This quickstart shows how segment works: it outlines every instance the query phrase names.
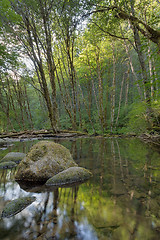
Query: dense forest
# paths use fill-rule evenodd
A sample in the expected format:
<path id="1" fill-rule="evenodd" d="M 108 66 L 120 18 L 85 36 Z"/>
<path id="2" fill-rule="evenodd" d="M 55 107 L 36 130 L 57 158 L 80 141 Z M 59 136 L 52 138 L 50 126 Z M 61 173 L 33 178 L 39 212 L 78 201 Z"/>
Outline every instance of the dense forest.
<path id="1" fill-rule="evenodd" d="M 154 133 L 159 131 L 160 115 L 160 17 L 160 1 L 156 0 L 61 0 L 0 0 L 0 7 L 0 123 L 0 132 L 19 131 L 30 129 L 52 129 L 54 133 L 64 129 L 87 132 L 91 134 L 97 133 L 102 134 L 140 134 L 145 132 Z"/>

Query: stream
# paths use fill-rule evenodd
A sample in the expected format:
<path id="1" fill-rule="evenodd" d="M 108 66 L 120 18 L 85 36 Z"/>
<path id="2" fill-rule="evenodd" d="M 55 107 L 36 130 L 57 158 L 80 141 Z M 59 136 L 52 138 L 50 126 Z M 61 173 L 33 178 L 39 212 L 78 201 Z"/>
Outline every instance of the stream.
<path id="1" fill-rule="evenodd" d="M 46 190 L 38 186 L 24 185 L 16 182 L 14 178 L 17 168 L 0 170 L 0 211 L 1 213 L 6 204 L 10 201 L 20 197 L 31 196 L 36 197 L 36 201 L 17 214 L 9 218 L 4 218 L 0 219 L 0 240 L 59 240 L 136 240 L 160 240 L 160 151 L 157 150 L 135 138 L 126 139 L 114 138 L 76 138 L 62 140 L 49 139 L 63 145 L 69 149 L 76 163 L 80 166 L 88 169 L 93 173 L 93 177 L 85 183 L 62 188 L 53 188 Z M 16 142 L 6 148 L 0 149 L 0 159 L 5 156 L 8 152 L 22 152 L 27 153 L 33 144 L 39 140 Z"/>

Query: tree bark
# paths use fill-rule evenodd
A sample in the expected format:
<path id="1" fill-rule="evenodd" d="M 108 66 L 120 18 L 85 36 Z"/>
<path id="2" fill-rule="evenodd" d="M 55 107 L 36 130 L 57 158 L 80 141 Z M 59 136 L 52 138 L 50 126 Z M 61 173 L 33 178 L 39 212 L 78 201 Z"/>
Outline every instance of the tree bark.
<path id="1" fill-rule="evenodd" d="M 146 102 L 149 107 L 150 105 L 150 89 L 148 85 L 148 80 L 147 71 L 144 58 L 142 50 L 141 42 L 138 30 L 136 25 L 132 23 L 134 22 L 130 20 L 134 36 L 134 38 L 136 49 L 138 56 L 142 72 L 144 87 L 144 91 L 146 95 Z M 133 16 L 135 16 L 135 13 L 133 0 L 130 0 L 131 4 L 131 11 Z"/>
<path id="2" fill-rule="evenodd" d="M 100 123 L 101 129 L 104 134 L 104 117 L 103 102 L 103 83 L 101 70 L 100 61 L 100 50 L 98 46 L 96 46 L 96 61 L 97 67 L 96 65 L 97 69 L 98 85 L 98 91 L 99 95 L 98 93 L 99 99 L 99 107 L 100 115 L 99 113 Z"/>
<path id="3" fill-rule="evenodd" d="M 53 132 L 57 133 L 57 114 L 56 95 L 56 91 L 54 79 L 55 79 L 55 67 L 52 56 L 51 46 L 50 27 L 51 29 L 50 21 L 47 22 L 46 19 L 49 13 L 47 9 L 44 5 L 46 5 L 41 0 L 37 1 L 41 11 L 36 16 L 33 7 L 33 11 L 27 7 L 23 1 L 23 5 L 18 1 L 16 5 L 13 1 L 12 4 L 16 12 L 22 16 L 23 24 L 19 26 L 20 31 L 15 31 L 13 28 L 13 31 L 22 43 L 29 57 L 33 61 L 39 82 L 44 99 L 45 99 L 51 126 L 53 130 Z M 52 91 L 52 97 L 50 97 L 49 90 L 47 83 L 47 75 L 45 71 L 45 65 L 46 61 L 49 71 L 49 78 L 51 83 Z M 40 27 L 39 22 L 37 22 L 38 16 L 43 26 Z M 23 35 L 23 31 L 26 33 Z M 43 30 L 44 33 L 42 37 Z"/>
<path id="4" fill-rule="evenodd" d="M 115 129 L 118 123 L 120 113 L 121 105 L 122 95 L 124 82 L 126 73 L 124 73 L 123 76 L 121 84 L 121 87 L 119 99 L 119 103 L 118 112 L 116 120 L 115 127 Z"/>
<path id="5" fill-rule="evenodd" d="M 115 49 L 114 42 L 111 43 L 111 44 L 113 55 L 113 77 L 112 81 L 111 96 L 111 134 L 113 131 L 114 124 L 115 108 L 115 96 L 116 80 L 116 62 Z"/>
<path id="6" fill-rule="evenodd" d="M 137 88 L 141 101 L 143 100 L 141 89 L 139 85 L 137 75 L 134 69 L 133 62 L 132 64 L 132 59 L 130 54 L 128 45 L 126 41 L 127 40 L 124 40 L 124 44 L 125 48 L 128 58 L 131 70 L 135 80 Z"/>

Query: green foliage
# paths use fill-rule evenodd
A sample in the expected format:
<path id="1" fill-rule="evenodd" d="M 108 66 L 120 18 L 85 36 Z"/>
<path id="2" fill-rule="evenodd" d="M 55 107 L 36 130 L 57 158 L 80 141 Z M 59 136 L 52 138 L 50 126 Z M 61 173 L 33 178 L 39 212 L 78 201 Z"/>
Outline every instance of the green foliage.
<path id="1" fill-rule="evenodd" d="M 152 102 L 153 117 L 153 131 L 154 129 L 154 128 L 158 130 L 159 133 L 160 131 L 160 99 L 157 100 L 153 101 Z"/>
<path id="2" fill-rule="evenodd" d="M 111 125 L 112 96 L 113 92 L 113 54 L 112 43 L 114 43 L 115 65 L 115 99 L 114 124 L 112 133 L 134 133 L 139 134 L 147 131 L 150 126 L 147 119 L 145 103 L 139 103 L 140 98 L 137 88 L 137 83 L 141 91 L 142 101 L 144 100 L 144 88 L 147 88 L 151 94 L 151 86 L 154 90 L 154 96 L 151 96 L 153 114 L 150 120 L 151 124 L 156 128 L 160 122 L 160 104 L 158 98 L 160 86 L 159 76 L 160 72 L 159 68 L 160 60 L 154 43 L 149 43 L 147 37 L 140 35 L 141 44 L 144 55 L 147 72 L 148 82 L 144 82 L 141 75 L 141 70 L 137 53 L 134 47 L 134 36 L 131 28 L 126 20 L 118 18 L 117 9 L 106 9 L 115 5 L 115 1 L 85 1 L 60 1 L 57 5 L 57 1 L 22 0 L 18 1 L 0 0 L 0 7 L 1 14 L 0 23 L 1 33 L 0 53 L 1 57 L 0 62 L 1 83 L 0 88 L 0 108 L 1 118 L 0 131 L 11 130 L 11 126 L 7 126 L 8 116 L 15 130 L 21 130 L 16 118 L 16 112 L 22 126 L 21 111 L 19 100 L 19 92 L 14 92 L 14 88 L 12 83 L 18 82 L 24 95 L 24 81 L 26 86 L 33 124 L 34 128 L 38 129 L 50 127 L 47 108 L 44 102 L 46 96 L 43 92 L 42 83 L 35 75 L 40 62 L 40 53 L 46 79 L 46 83 L 52 101 L 52 83 L 50 79 L 48 60 L 46 57 L 48 40 L 45 36 L 45 29 L 42 25 L 43 21 L 43 10 L 51 9 L 47 14 L 47 30 L 51 35 L 51 49 L 53 49 L 53 57 L 56 68 L 55 76 L 59 75 L 59 81 L 56 82 L 56 100 L 58 104 L 59 116 L 58 123 L 61 129 L 70 129 L 73 127 L 74 111 L 76 109 L 76 125 L 79 130 L 84 130 L 92 134 L 96 132 L 101 134 L 110 133 Z M 144 21 L 152 27 L 156 29 L 159 23 L 159 13 L 160 5 L 153 1 L 134 1 L 135 16 Z M 30 55 L 32 60 L 35 53 L 38 60 L 36 63 L 36 69 L 32 69 L 32 73 L 28 74 L 29 70 L 28 65 L 24 66 L 22 58 L 25 58 L 26 54 Z M 28 19 L 31 23 L 31 37 L 33 41 L 34 53 L 29 45 L 27 32 L 24 26 L 25 24 L 21 16 Z M 118 6 L 123 9 L 126 13 L 130 14 L 131 10 L 131 1 L 120 0 L 116 1 Z M 27 100 L 23 100 L 24 123 L 26 128 L 31 128 L 30 123 L 27 117 Z M 124 41 L 113 36 L 127 37 L 126 41 L 131 60 L 125 50 Z M 16 77 L 9 73 L 10 69 L 20 73 L 21 77 Z M 123 79 L 122 99 L 119 106 L 120 93 Z M 10 94 L 7 83 L 7 78 L 9 78 L 11 89 Z M 130 60 L 131 61 L 137 78 L 136 79 L 131 68 Z M 115 123 L 119 112 L 118 124 Z M 41 88 L 41 97 L 37 94 Z M 37 37 L 38 45 L 36 45 L 35 37 Z M 151 59 L 152 67 L 148 66 Z M 15 110 L 12 103 L 11 96 L 15 106 Z M 104 122 L 102 124 L 102 114 L 104 118 Z M 93 10 L 94 14 L 90 14 Z M 13 4 L 16 4 L 14 9 Z M 105 11 L 98 11 L 101 9 Z"/>
<path id="3" fill-rule="evenodd" d="M 140 134 L 146 132 L 149 126 L 150 126 L 147 119 L 146 110 L 146 104 L 144 103 L 135 103 L 131 105 L 131 109 L 127 115 L 126 117 L 127 119 L 126 126 L 122 128 L 119 132 L 124 133 L 129 133 Z"/>

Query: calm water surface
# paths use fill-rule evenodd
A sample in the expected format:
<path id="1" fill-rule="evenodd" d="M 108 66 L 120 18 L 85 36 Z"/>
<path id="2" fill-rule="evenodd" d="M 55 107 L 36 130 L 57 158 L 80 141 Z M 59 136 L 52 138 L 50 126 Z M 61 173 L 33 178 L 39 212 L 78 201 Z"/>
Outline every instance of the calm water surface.
<path id="1" fill-rule="evenodd" d="M 8 218 L 0 219 L 0 240 L 21 240 L 25 239 L 30 240 L 52 240 L 50 239 L 73 240 L 133 240 L 160 240 L 160 153 L 154 149 L 136 139 L 78 139 L 76 140 L 62 140 L 57 142 L 68 148 L 71 152 L 75 161 L 81 166 L 91 170 L 93 174 L 93 178 L 86 182 L 78 186 L 74 186 L 67 188 L 50 189 L 48 192 L 41 188 L 21 185 L 14 181 L 14 176 L 17 169 L 7 170 L 0 170 L 0 211 L 2 211 L 5 205 L 11 200 L 25 196 L 36 196 L 36 201 L 15 216 Z M 30 141 L 26 142 L 18 142 L 7 149 L 0 149 L 0 159 L 10 151 L 18 151 L 27 153 L 35 141 Z"/>

